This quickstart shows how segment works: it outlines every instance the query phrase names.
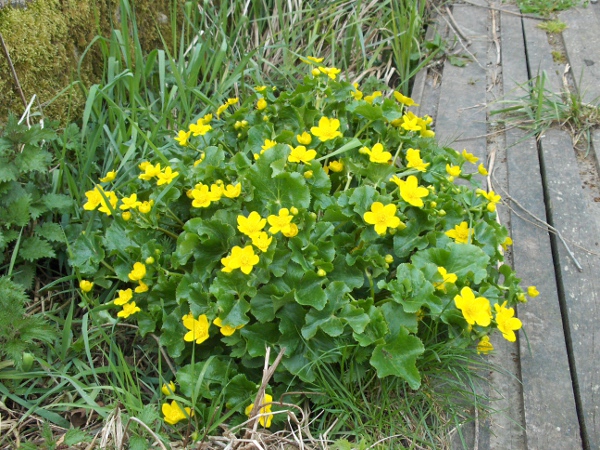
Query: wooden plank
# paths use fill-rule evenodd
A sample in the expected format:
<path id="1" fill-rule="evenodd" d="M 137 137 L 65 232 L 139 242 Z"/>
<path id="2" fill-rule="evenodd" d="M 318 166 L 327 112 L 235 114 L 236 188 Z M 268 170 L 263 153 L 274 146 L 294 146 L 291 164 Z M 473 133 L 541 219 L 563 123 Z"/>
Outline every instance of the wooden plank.
<path id="1" fill-rule="evenodd" d="M 513 240 L 513 259 L 514 267 L 524 286 L 537 285 L 542 295 L 517 308 L 526 336 L 521 335 L 519 341 L 522 387 L 526 448 L 535 449 L 567 448 L 572 449 L 581 448 L 579 425 L 571 379 L 556 282 L 549 233 L 529 222 L 532 218 L 516 205 L 512 204 L 518 214 L 511 214 L 511 232 Z M 527 138 L 525 130 L 511 129 L 506 131 L 507 157 L 510 195 L 532 214 L 544 221 L 546 217 L 541 171 L 535 139 Z M 524 62 L 526 58 L 521 18 L 508 14 L 501 14 L 502 30 L 501 39 L 504 91 L 508 99 L 517 99 L 521 94 L 515 89 L 528 81 L 528 71 Z M 531 44 L 534 49 L 543 46 Z M 514 430 L 515 438 L 521 437 Z"/>
<path id="2" fill-rule="evenodd" d="M 453 5 L 453 16 L 461 30 L 470 40 L 471 44 L 468 48 L 477 60 L 469 63 L 464 67 L 456 67 L 446 61 L 444 65 L 442 85 L 438 111 L 435 126 L 436 136 L 441 144 L 449 145 L 455 141 L 484 161 L 486 156 L 486 140 L 485 135 L 487 130 L 486 119 L 486 87 L 487 83 L 485 67 L 487 58 L 488 37 L 487 30 L 488 18 L 486 9 L 471 5 Z"/>
<path id="3" fill-rule="evenodd" d="M 578 8 L 572 8 L 559 14 L 559 19 L 568 25 L 562 34 L 574 81 L 583 101 L 587 103 L 598 103 L 600 99 L 600 33 L 600 21 L 596 15 L 590 12 L 590 8 Z"/>
<path id="4" fill-rule="evenodd" d="M 538 20 L 523 18 L 523 24 L 524 32 L 527 44 L 527 59 L 531 75 L 533 77 L 541 75 L 544 70 L 547 75 L 547 80 L 544 88 L 556 94 L 562 92 L 562 74 L 564 69 L 563 65 L 555 63 L 551 55 L 552 50 L 548 42 L 546 32 L 536 26 L 541 22 Z"/>
<path id="5" fill-rule="evenodd" d="M 600 406 L 600 366 L 597 361 L 600 350 L 600 269 L 600 234 L 596 221 L 590 216 L 590 201 L 583 191 L 577 163 L 570 137 L 567 133 L 559 130 L 548 130 L 541 140 L 541 144 L 550 211 L 549 219 L 569 244 L 571 250 L 583 268 L 580 273 L 563 245 L 557 242 L 556 263 L 559 268 L 559 292 L 563 306 L 563 315 L 567 323 L 567 341 L 572 351 L 571 365 L 576 370 L 575 389 L 580 399 L 580 420 L 584 444 L 595 449 L 600 447 L 600 421 L 598 417 Z M 585 248 L 596 253 L 591 254 Z"/>

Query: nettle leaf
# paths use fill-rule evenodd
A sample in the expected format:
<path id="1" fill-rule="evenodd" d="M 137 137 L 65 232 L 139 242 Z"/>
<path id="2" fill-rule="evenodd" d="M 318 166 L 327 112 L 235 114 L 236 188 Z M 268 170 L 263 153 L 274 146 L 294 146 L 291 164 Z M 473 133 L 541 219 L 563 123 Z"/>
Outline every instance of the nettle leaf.
<path id="1" fill-rule="evenodd" d="M 63 213 L 68 213 L 74 205 L 73 200 L 70 196 L 62 194 L 56 194 L 50 193 L 42 196 L 41 200 L 44 205 L 50 210 L 57 211 Z"/>
<path id="2" fill-rule="evenodd" d="M 21 258 L 31 262 L 43 258 L 51 258 L 55 257 L 55 253 L 50 243 L 47 241 L 37 236 L 32 236 L 24 239 L 21 243 L 18 254 Z"/>
<path id="3" fill-rule="evenodd" d="M 20 173 L 19 173 L 18 169 L 5 158 L 0 158 L 0 182 L 4 182 L 15 181 L 18 179 Z"/>
<path id="4" fill-rule="evenodd" d="M 51 222 L 46 222 L 35 228 L 35 233 L 39 236 L 43 237 L 49 241 L 56 242 L 66 243 L 66 236 L 63 229 L 59 224 Z"/>
<path id="5" fill-rule="evenodd" d="M 29 145 L 25 145 L 23 151 L 18 154 L 14 161 L 15 165 L 22 173 L 26 173 L 34 171 L 41 172 L 45 172 L 52 161 L 52 155 L 47 151 L 39 147 Z"/>
<path id="6" fill-rule="evenodd" d="M 3 223 L 7 225 L 12 224 L 18 227 L 23 227 L 28 225 L 31 219 L 30 210 L 30 198 L 28 195 L 24 195 L 19 200 L 12 203 L 6 208 L 0 208 L 0 223 Z"/>
<path id="7" fill-rule="evenodd" d="M 133 250 L 139 249 L 139 245 L 132 239 L 128 235 L 128 231 L 121 226 L 118 222 L 114 221 L 106 231 L 105 237 L 103 239 L 104 248 L 109 252 L 128 253 Z"/>
<path id="8" fill-rule="evenodd" d="M 228 381 L 229 373 L 231 369 L 230 364 L 215 357 L 210 357 L 205 361 L 186 365 L 178 370 L 176 376 L 177 381 L 183 395 L 195 401 L 199 396 L 205 399 L 210 400 L 219 395 Z"/>
<path id="9" fill-rule="evenodd" d="M 427 307 L 433 314 L 439 314 L 442 309 L 442 300 L 434 294 L 435 289 L 431 282 L 426 279 L 422 270 L 410 264 L 404 263 L 397 266 L 397 279 L 387 283 L 381 283 L 381 287 L 389 290 L 394 300 L 403 306 L 406 312 L 411 313 L 415 313 L 423 307 Z"/>
<path id="10" fill-rule="evenodd" d="M 477 284 L 487 277 L 487 268 L 490 258 L 482 249 L 474 245 L 450 243 L 447 249 L 429 249 L 418 252 L 413 255 L 412 262 L 417 267 L 422 267 L 428 263 L 433 263 L 446 269 L 448 273 L 455 273 L 460 281 L 470 277 Z"/>
<path id="11" fill-rule="evenodd" d="M 421 384 L 421 378 L 416 365 L 417 358 L 424 353 L 424 346 L 420 339 L 410 334 L 406 328 L 402 327 L 397 335 L 392 339 L 383 344 L 376 345 L 370 360 L 371 365 L 377 369 L 377 374 L 380 379 L 389 376 L 396 376 L 407 381 L 409 385 L 412 389 L 418 389 Z"/>

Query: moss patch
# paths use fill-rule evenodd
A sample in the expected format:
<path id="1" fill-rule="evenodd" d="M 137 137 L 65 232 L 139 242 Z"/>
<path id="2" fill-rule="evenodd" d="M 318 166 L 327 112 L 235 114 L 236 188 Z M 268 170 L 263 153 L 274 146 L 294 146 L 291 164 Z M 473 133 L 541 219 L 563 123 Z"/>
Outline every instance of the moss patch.
<path id="1" fill-rule="evenodd" d="M 86 48 L 96 35 L 109 36 L 112 27 L 119 29 L 121 20 L 119 0 L 37 0 L 27 4 L 27 8 L 16 8 L 6 7 L 0 10 L 0 28 L 27 102 L 35 93 L 42 104 L 45 116 L 65 122 L 79 117 L 84 101 L 82 90 L 75 86 L 50 104 L 51 100 L 74 81 L 79 79 L 88 86 L 102 78 L 103 57 L 96 43 L 81 61 Z M 170 18 L 174 0 L 135 0 L 136 18 L 140 35 L 140 43 L 145 50 L 162 47 L 158 30 L 168 39 L 171 34 Z M 0 53 L 0 121 L 5 121 L 9 110 L 20 116 L 24 108 L 10 72 L 5 56 Z M 80 75 L 76 70 L 81 59 Z"/>

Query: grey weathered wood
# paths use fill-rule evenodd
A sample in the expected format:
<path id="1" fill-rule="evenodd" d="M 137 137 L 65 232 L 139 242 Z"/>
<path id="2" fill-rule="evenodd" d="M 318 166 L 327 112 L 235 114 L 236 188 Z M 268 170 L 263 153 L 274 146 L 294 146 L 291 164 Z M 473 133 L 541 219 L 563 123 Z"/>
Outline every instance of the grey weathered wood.
<path id="1" fill-rule="evenodd" d="M 548 91 L 555 93 L 563 92 L 562 75 L 565 66 L 554 62 L 551 52 L 552 50 L 547 39 L 546 33 L 536 26 L 541 22 L 536 20 L 524 18 L 523 25 L 525 36 L 527 43 L 527 58 L 532 78 L 545 72 L 547 76 L 545 87 Z"/>
<path id="2" fill-rule="evenodd" d="M 446 61 L 444 65 L 443 78 L 438 111 L 435 126 L 436 135 L 441 144 L 450 144 L 456 141 L 459 146 L 463 147 L 484 161 L 486 154 L 486 140 L 485 135 L 487 130 L 486 119 L 486 67 L 488 42 L 487 25 L 488 21 L 487 10 L 473 5 L 455 5 L 453 9 L 454 18 L 464 34 L 472 41 L 469 50 L 477 60 L 469 63 L 464 67 L 456 67 Z"/>
<path id="3" fill-rule="evenodd" d="M 549 196 L 550 220 L 568 242 L 572 251 L 583 268 L 582 272 L 578 271 L 563 245 L 558 244 L 557 258 L 555 262 L 560 269 L 559 287 L 562 287 L 564 306 L 568 323 L 567 340 L 571 342 L 577 385 L 580 394 L 583 425 L 583 436 L 587 438 L 591 448 L 600 448 L 600 422 L 598 418 L 600 407 L 600 365 L 597 358 L 600 353 L 600 300 L 599 296 L 600 290 L 600 234 L 596 222 L 590 215 L 590 201 L 583 189 L 570 136 L 565 132 L 557 130 L 548 130 L 541 141 L 543 159 Z M 597 253 L 593 255 L 582 249 L 587 249 Z"/>
<path id="4" fill-rule="evenodd" d="M 519 339 L 523 403 L 525 423 L 525 437 L 528 449 L 572 449 L 581 448 L 578 420 L 570 373 L 549 235 L 546 231 L 525 220 L 532 220 L 525 211 L 513 204 L 520 217 L 515 214 L 511 214 L 511 225 L 514 267 L 524 286 L 533 285 L 538 286 L 541 296 L 518 308 L 518 314 L 523 323 L 527 338 L 522 334 Z M 510 195 L 532 214 L 546 222 L 546 214 L 540 165 L 535 138 L 527 138 L 525 130 L 511 129 L 506 131 L 507 157 Z M 527 82 L 528 77 L 521 18 L 503 13 L 501 40 L 504 90 L 508 99 L 515 99 L 521 95 L 515 88 Z M 543 44 L 531 42 L 535 37 L 529 34 L 528 48 L 543 50 Z"/>
<path id="5" fill-rule="evenodd" d="M 573 77 L 577 88 L 584 102 L 589 103 L 600 103 L 600 19 L 588 8 L 573 8 L 559 13 L 559 18 L 568 25 L 562 34 Z"/>
<path id="6" fill-rule="evenodd" d="M 416 75 L 413 85 L 411 96 L 416 103 L 421 106 L 412 108 L 416 114 L 420 116 L 425 115 L 429 115 L 434 118 L 437 114 L 437 109 L 439 97 L 439 92 L 441 79 L 433 68 L 422 70 Z M 441 16 L 438 15 L 435 21 L 429 25 L 426 35 L 426 40 L 433 40 L 438 33 L 442 39 L 446 39 L 448 30 L 446 23 Z"/>

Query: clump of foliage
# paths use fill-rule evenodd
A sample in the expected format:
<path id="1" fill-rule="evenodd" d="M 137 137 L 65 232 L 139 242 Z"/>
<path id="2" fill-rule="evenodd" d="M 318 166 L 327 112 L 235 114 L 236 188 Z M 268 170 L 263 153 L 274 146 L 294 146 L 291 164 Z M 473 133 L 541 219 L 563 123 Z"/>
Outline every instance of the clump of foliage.
<path id="1" fill-rule="evenodd" d="M 37 124 L 30 127 L 17 121 L 16 116 L 10 115 L 6 126 L 0 130 L 0 224 L 0 262 L 3 266 L 2 271 L 26 289 L 31 289 L 38 265 L 48 258 L 57 257 L 57 251 L 65 250 L 66 238 L 63 229 L 55 220 L 57 214 L 70 212 L 73 202 L 68 195 L 53 192 L 51 168 L 54 158 L 48 147 L 52 141 L 59 140 L 56 132 L 51 128 Z"/>
<path id="2" fill-rule="evenodd" d="M 53 328 L 48 325 L 43 317 L 25 315 L 25 305 L 29 299 L 21 286 L 13 282 L 7 276 L 1 276 L 0 281 L 0 358 L 10 360 L 19 370 L 29 370 L 33 362 L 32 352 L 36 352 L 38 342 L 51 343 L 55 336 Z M 5 361 L 0 361 L 0 366 L 5 366 Z"/>
<path id="3" fill-rule="evenodd" d="M 416 363 L 431 344 L 466 347 L 476 343 L 482 353 L 493 348 L 489 337 L 496 328 L 511 342 L 522 323 L 513 317 L 515 304 L 526 299 L 511 268 L 503 264 L 502 246 L 511 243 L 506 229 L 496 222 L 497 194 L 481 190 L 477 177 L 487 172 L 472 154 L 438 146 L 430 126 L 431 118 L 415 116 L 409 109 L 415 102 L 399 93 L 361 92 L 358 85 L 338 80 L 339 69 L 323 66 L 320 59 L 308 57 L 311 74 L 292 92 L 259 85 L 243 98 L 230 98 L 218 108 L 202 111 L 191 124 L 181 124 L 176 136 L 168 129 L 148 143 L 148 151 L 110 169 L 86 195 L 84 231 L 71 246 L 71 262 L 81 278 L 80 288 L 90 314 L 98 322 L 134 321 L 141 337 L 154 333 L 175 363 L 174 372 L 161 374 L 171 384 L 163 386 L 165 422 L 174 426 L 188 418 L 204 425 L 214 419 L 211 403 L 219 398 L 231 423 L 241 422 L 252 410 L 268 348 L 284 350 L 283 359 L 256 411 L 263 426 L 281 422 L 283 416 L 271 417 L 283 405 L 277 399 L 290 391 L 300 391 L 315 380 L 315 359 L 343 372 L 340 348 L 353 347 L 356 376 L 372 370 L 379 378 L 396 377 L 417 390 L 422 382 Z M 293 393 L 285 401 L 300 402 L 303 396 Z"/>

